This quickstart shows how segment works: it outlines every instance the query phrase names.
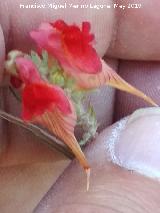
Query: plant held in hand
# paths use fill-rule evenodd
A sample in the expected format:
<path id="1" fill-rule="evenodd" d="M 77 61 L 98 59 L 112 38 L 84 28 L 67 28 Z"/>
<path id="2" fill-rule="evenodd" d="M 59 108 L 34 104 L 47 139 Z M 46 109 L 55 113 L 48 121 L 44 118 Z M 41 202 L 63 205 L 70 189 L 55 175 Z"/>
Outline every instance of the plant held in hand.
<path id="1" fill-rule="evenodd" d="M 89 22 L 83 22 L 81 27 L 79 27 L 75 24 L 69 25 L 62 20 L 58 20 L 52 23 L 42 23 L 38 29 L 38 30 L 30 32 L 31 38 L 36 42 L 37 48 L 37 52 L 33 51 L 29 54 L 14 50 L 9 53 L 5 68 L 7 73 L 10 75 L 10 81 L 13 88 L 20 90 L 22 105 L 22 118 L 24 121 L 38 124 L 46 128 L 52 133 L 58 137 L 71 149 L 87 173 L 89 178 L 90 166 L 82 151 L 80 146 L 85 144 L 95 137 L 98 125 L 96 119 L 93 107 L 89 105 L 87 111 L 84 107 L 83 102 L 89 91 L 93 90 L 105 85 L 109 85 L 138 96 L 149 102 L 151 104 L 156 106 L 153 100 L 126 82 L 99 57 L 93 46 L 94 39 L 94 35 L 89 32 L 91 27 Z M 78 142 L 74 134 L 74 132 L 76 126 L 82 127 L 84 131 L 81 141 Z M 89 187 L 89 181 L 87 187 Z"/>

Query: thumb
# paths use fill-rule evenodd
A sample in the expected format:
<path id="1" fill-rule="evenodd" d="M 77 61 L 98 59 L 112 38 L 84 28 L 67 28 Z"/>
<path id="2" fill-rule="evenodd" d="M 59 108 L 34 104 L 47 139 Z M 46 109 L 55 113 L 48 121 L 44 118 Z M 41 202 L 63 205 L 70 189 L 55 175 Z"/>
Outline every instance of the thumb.
<path id="1" fill-rule="evenodd" d="M 85 191 L 85 178 L 74 161 L 57 182 L 50 190 L 40 203 L 34 212 L 40 213 L 57 212 L 99 212 L 128 212 L 132 213 L 137 212 L 141 213 L 152 212 L 157 212 L 160 207 L 159 199 L 160 185 L 158 181 L 155 181 L 155 178 L 159 178 L 160 174 L 160 168 L 159 164 L 160 158 L 160 142 L 159 144 L 160 136 L 159 132 L 160 122 L 160 110 L 151 108 L 151 109 L 142 110 L 108 128 L 100 134 L 94 142 L 87 147 L 86 152 L 90 161 L 92 169 L 91 182 L 89 193 Z M 130 169 L 136 172 L 130 172 L 126 169 Z M 138 172 L 144 174 L 139 176 Z M 113 162 L 121 166 L 114 165 Z M 121 167 L 128 168 L 123 170 Z"/>
<path id="2" fill-rule="evenodd" d="M 126 126 L 120 135 L 111 139 L 108 144 L 108 150 L 110 155 L 113 162 L 121 166 L 130 170 L 136 171 L 146 176 L 158 179 L 160 178 L 160 142 L 159 144 L 160 136 L 159 130 L 160 128 L 160 108 L 148 108 L 144 109 L 138 110 L 126 121 Z"/>

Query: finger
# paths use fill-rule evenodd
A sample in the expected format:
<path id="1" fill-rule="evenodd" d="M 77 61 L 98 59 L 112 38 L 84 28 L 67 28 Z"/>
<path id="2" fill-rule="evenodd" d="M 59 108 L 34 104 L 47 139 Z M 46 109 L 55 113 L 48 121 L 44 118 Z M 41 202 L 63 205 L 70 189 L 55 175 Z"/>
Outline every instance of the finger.
<path id="1" fill-rule="evenodd" d="M 34 212 L 36 213 L 67 212 L 73 212 L 73 208 L 75 213 L 82 212 L 128 212 L 132 213 L 137 212 L 141 213 L 152 212 L 157 212 L 160 207 L 158 196 L 160 192 L 160 186 L 159 182 L 149 178 L 150 174 L 148 171 L 152 173 L 152 178 L 159 178 L 160 171 L 159 162 L 159 135 L 158 130 L 160 126 L 155 123 L 159 123 L 160 113 L 160 109 L 159 112 L 149 111 L 133 117 L 128 120 L 118 122 L 116 125 L 105 130 L 97 139 L 94 143 L 87 147 L 86 152 L 91 163 L 92 168 L 91 183 L 89 192 L 86 192 L 85 187 L 85 179 L 83 173 L 79 169 L 76 162 L 73 162 L 70 166 L 42 200 Z M 111 159 L 117 164 L 125 168 L 132 170 L 133 172 L 128 171 L 117 166 L 107 160 Z"/>
<path id="2" fill-rule="evenodd" d="M 159 90 L 160 72 L 159 74 L 160 68 L 160 63 L 158 62 L 145 62 L 121 61 L 119 65 L 119 73 L 122 78 L 123 78 L 132 85 L 144 92 L 145 94 L 149 96 L 158 104 L 160 104 L 159 95 Z M 116 91 L 115 107 L 114 120 L 118 120 L 123 117 L 130 114 L 131 113 L 135 110 L 141 107 L 146 107 L 149 105 L 148 104 L 134 96 L 129 95 L 125 93 L 119 92 L 121 91 Z"/>
<path id="3" fill-rule="evenodd" d="M 67 166 L 67 162 L 64 162 L 63 158 L 57 159 L 52 157 L 52 161 L 48 162 L 31 163 L 27 164 L 20 165 L 0 168 L 0 186 L 2 192 L 0 196 L 0 206 L 1 212 L 7 213 L 12 212 L 32 212 L 36 205 L 37 205 L 44 195 L 49 189 L 51 185 L 57 178 Z M 44 156 L 41 156 L 41 161 L 44 160 Z M 53 152 L 51 153 L 55 153 L 57 158 L 57 153 Z"/>
<path id="4" fill-rule="evenodd" d="M 116 22 L 117 26 L 114 30 L 113 38 L 110 47 L 108 51 L 109 56 L 123 59 L 151 60 L 158 60 L 159 62 L 160 46 L 159 42 L 160 32 L 159 24 L 160 20 L 159 9 L 160 4 L 159 0 L 149 1 L 151 0 L 142 0 L 136 1 L 124 0 L 126 1 L 121 1 L 115 2 L 120 5 L 124 5 L 128 6 L 130 4 L 141 4 L 141 9 L 127 9 L 123 10 L 123 9 L 116 10 L 117 15 L 116 16 Z"/>
<path id="5" fill-rule="evenodd" d="M 6 0 L 5 5 L 1 2 L 0 6 L 0 18 L 6 39 L 8 49 L 17 48 L 28 50 L 31 44 L 31 41 L 28 36 L 28 32 L 32 29 L 36 28 L 43 21 L 52 21 L 59 18 L 63 19 L 69 22 L 73 22 L 73 16 L 75 24 L 86 20 L 90 21 L 92 25 L 92 29 L 96 36 L 97 44 L 96 49 L 102 57 L 107 50 L 108 56 L 112 57 L 125 59 L 152 60 L 159 60 L 159 54 L 160 50 L 159 39 L 160 34 L 159 25 L 160 18 L 158 9 L 160 4 L 158 0 L 152 2 L 148 0 L 140 0 L 138 3 L 142 5 L 140 9 L 112 9 L 96 9 L 92 9 L 89 7 L 86 9 L 81 9 L 69 8 L 70 1 L 62 1 L 61 4 L 67 3 L 67 9 L 58 10 L 52 9 L 24 9 L 20 8 L 20 4 L 25 6 L 34 4 L 30 2 L 23 2 L 19 0 L 13 1 Z M 83 0 L 74 2 L 75 5 L 91 5 L 109 5 L 113 6 L 113 2 L 110 0 L 103 0 L 100 4 L 98 0 L 91 1 Z M 130 1 L 126 0 L 121 3 L 121 1 L 117 1 L 118 4 L 128 6 Z M 46 4 L 49 2 L 39 1 L 39 3 Z M 59 1 L 54 1 L 55 5 L 59 5 Z M 7 13 L 9 17 L 5 17 Z M 134 1 L 131 3 L 137 3 Z M 15 17 L 21 17 L 18 19 Z"/>

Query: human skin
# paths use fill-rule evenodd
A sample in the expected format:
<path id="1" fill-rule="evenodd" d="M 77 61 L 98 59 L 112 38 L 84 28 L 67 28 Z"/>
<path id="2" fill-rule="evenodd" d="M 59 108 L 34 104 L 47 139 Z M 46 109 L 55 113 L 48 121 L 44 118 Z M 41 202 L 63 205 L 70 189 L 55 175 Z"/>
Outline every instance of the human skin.
<path id="1" fill-rule="evenodd" d="M 122 77 L 145 92 L 159 102 L 158 97 L 159 72 L 160 66 L 159 62 L 160 48 L 159 38 L 160 34 L 159 24 L 160 20 L 159 11 L 160 2 L 157 0 L 152 1 L 146 0 L 138 0 L 142 5 L 142 9 L 124 10 L 93 10 L 89 9 L 82 11 L 73 9 L 64 10 L 63 14 L 60 10 L 44 9 L 33 10 L 29 9 L 20 9 L 18 4 L 29 4 L 29 1 L 9 1 L 0 2 L 0 46 L 1 80 L 3 73 L 3 65 L 5 54 L 10 50 L 15 48 L 27 51 L 34 45 L 28 35 L 29 31 L 36 28 L 43 21 L 52 21 L 59 18 L 72 22 L 79 23 L 84 20 L 90 21 L 92 26 L 92 30 L 96 36 L 96 49 L 101 56 L 106 55 L 106 59 Z M 87 156 L 95 173 L 102 175 L 94 175 L 92 185 L 99 185 L 97 197 L 92 187 L 89 195 L 83 191 L 85 182 L 75 187 L 76 178 L 84 178 L 78 164 L 74 163 L 65 171 L 65 175 L 49 192 L 54 199 L 53 203 L 49 202 L 46 212 L 51 212 L 56 203 L 60 205 L 61 200 L 65 199 L 65 196 L 73 191 L 74 202 L 69 206 L 62 206 L 59 212 L 71 212 L 74 207 L 82 210 L 79 212 L 93 212 L 93 208 L 100 212 L 118 212 L 120 207 L 120 203 L 124 202 L 126 206 L 129 206 L 127 212 L 147 212 L 156 212 L 160 206 L 157 198 L 160 190 L 158 182 L 140 176 L 136 174 L 132 174 L 109 163 L 105 157 L 105 151 L 103 142 L 96 143 L 96 141 L 87 148 Z M 17 208 L 24 212 L 31 212 L 52 185 L 70 162 L 62 155 L 55 151 L 51 151 L 30 134 L 14 126 L 1 121 L 1 144 L 2 150 L 0 158 L 1 171 L 0 176 L 0 183 L 1 189 L 4 193 L 0 198 L 0 205 L 3 212 L 16 212 Z M 113 121 L 134 111 L 133 110 L 142 106 L 146 106 L 145 103 L 134 97 L 119 92 L 115 94 L 114 90 L 106 90 L 102 92 L 106 99 L 104 103 L 105 107 L 103 112 L 99 114 L 99 119 L 103 123 L 102 128 L 109 126 Z M 7 89 L 3 80 L 1 92 L 4 104 L 1 103 L 6 111 L 15 114 L 19 114 L 20 109 L 17 103 Z M 103 102 L 104 97 L 98 98 L 99 96 L 94 95 L 90 97 L 98 109 L 98 104 Z M 110 196 L 111 206 L 103 204 L 100 211 L 101 198 L 105 196 Z M 92 201 L 93 205 L 83 205 L 87 199 Z M 103 0 L 100 4 L 111 4 L 112 1 Z M 90 3 L 86 0 L 84 1 L 77 1 L 78 4 Z M 17 199 L 13 198 L 12 193 L 17 194 Z M 92 3 L 99 4 L 101 2 L 93 0 Z M 75 196 L 81 191 L 81 196 Z M 41 211 L 41 204 L 37 211 Z M 17 186 L 22 185 L 21 190 Z M 124 4 L 130 1 L 123 1 Z M 118 185 L 123 185 L 122 189 Z M 5 204 L 9 201 L 10 205 Z M 9 176 L 12 180 L 11 184 Z M 122 199 L 125 195 L 126 199 Z"/>

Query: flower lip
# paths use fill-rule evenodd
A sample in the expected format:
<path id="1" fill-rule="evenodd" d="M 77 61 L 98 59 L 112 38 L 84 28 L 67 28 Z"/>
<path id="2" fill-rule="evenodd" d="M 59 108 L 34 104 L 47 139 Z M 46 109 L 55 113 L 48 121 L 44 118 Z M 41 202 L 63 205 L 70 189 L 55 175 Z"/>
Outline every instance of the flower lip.
<path id="1" fill-rule="evenodd" d="M 64 21 L 59 19 L 59 20 L 56 21 L 52 23 L 50 23 L 53 27 L 62 32 L 64 30 L 69 26 L 64 22 Z"/>
<path id="2" fill-rule="evenodd" d="M 56 107 L 65 115 L 67 115 L 71 113 L 71 109 L 70 104 L 68 99 L 65 95 L 63 91 L 63 90 L 56 86 L 51 86 L 45 83 L 32 83 L 34 84 L 30 84 L 26 85 L 23 91 L 22 96 L 22 102 L 23 110 L 22 116 L 24 120 L 31 120 L 36 116 L 42 115 L 44 113 L 48 110 L 48 111 L 52 111 L 54 107 Z"/>
<path id="3" fill-rule="evenodd" d="M 73 24 L 75 25 L 68 25 L 62 20 L 58 20 L 55 22 L 50 24 L 55 28 L 55 29 L 63 33 L 65 37 L 65 34 L 69 36 L 71 39 L 72 40 L 76 39 L 76 40 L 85 38 L 86 43 L 92 42 L 94 39 L 94 35 L 90 33 L 91 26 L 89 22 L 82 22 L 82 29 L 80 29 L 77 25 Z"/>
<path id="4" fill-rule="evenodd" d="M 102 65 L 100 59 L 97 54 L 96 50 L 94 49 L 90 43 L 94 40 L 94 35 L 90 33 L 90 29 L 91 27 L 89 22 L 83 22 L 82 25 L 82 29 L 75 25 L 67 25 L 64 21 L 60 20 L 58 20 L 51 25 L 60 32 L 61 32 L 62 42 L 64 49 L 65 53 L 72 62 L 74 61 L 74 64 L 83 72 L 95 74 L 102 71 Z"/>

